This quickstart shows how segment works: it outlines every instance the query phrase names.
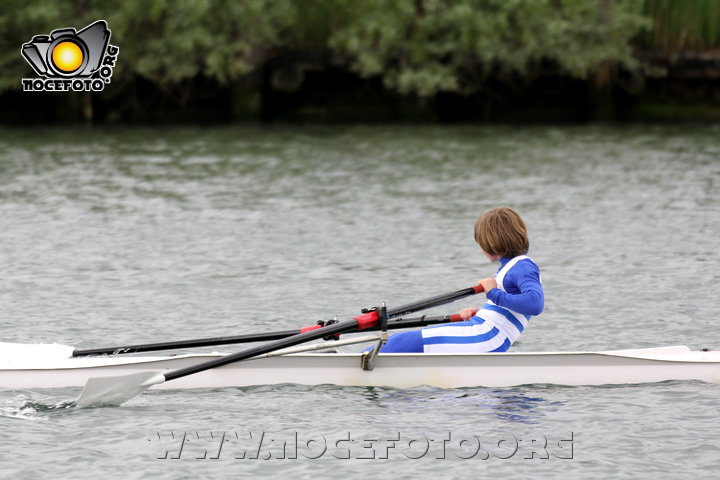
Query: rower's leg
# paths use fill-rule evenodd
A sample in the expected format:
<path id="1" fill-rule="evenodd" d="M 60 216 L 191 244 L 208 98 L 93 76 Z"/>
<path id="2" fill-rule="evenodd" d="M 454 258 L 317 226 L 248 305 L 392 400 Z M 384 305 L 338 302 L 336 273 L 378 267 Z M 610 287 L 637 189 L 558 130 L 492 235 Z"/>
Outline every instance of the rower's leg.
<path id="1" fill-rule="evenodd" d="M 389 338 L 385 345 L 380 350 L 381 353 L 423 353 L 423 344 L 422 335 L 420 330 L 415 330 L 413 331 L 409 331 L 397 333 L 389 337 Z"/>

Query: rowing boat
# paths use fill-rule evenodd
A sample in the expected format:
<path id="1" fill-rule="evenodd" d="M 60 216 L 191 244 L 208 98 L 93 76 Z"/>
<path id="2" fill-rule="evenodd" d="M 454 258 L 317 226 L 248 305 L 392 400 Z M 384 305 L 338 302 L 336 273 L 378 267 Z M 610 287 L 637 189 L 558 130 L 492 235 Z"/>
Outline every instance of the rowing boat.
<path id="1" fill-rule="evenodd" d="M 588 352 L 519 352 L 468 354 L 421 354 L 399 353 L 377 355 L 372 369 L 362 368 L 364 353 L 284 353 L 226 365 L 153 386 L 154 389 L 174 389 L 240 387 L 259 385 L 285 384 L 361 386 L 383 386 L 406 388 L 424 385 L 443 388 L 474 387 L 504 387 L 532 384 L 594 385 L 632 384 L 678 380 L 693 380 L 720 383 L 720 351 L 691 351 L 686 345 L 654 348 Z M 0 388 L 20 389 L 78 387 L 85 385 L 89 378 L 108 377 L 153 371 L 162 373 L 191 366 L 221 357 L 222 353 L 203 353 L 160 356 L 128 356 L 116 355 L 89 357 L 65 357 L 61 354 L 40 356 L 0 355 Z"/>

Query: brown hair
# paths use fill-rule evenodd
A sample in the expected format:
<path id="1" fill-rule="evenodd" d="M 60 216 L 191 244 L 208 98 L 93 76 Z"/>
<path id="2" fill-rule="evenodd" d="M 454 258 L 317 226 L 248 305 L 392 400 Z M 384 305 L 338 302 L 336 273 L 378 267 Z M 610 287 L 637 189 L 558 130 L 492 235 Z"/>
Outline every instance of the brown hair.
<path id="1" fill-rule="evenodd" d="M 529 248 L 529 241 L 525 224 L 519 214 L 513 209 L 509 207 L 498 207 L 485 212 L 476 222 L 474 230 L 475 239 L 482 249 L 489 254 L 509 258 L 525 254 Z"/>

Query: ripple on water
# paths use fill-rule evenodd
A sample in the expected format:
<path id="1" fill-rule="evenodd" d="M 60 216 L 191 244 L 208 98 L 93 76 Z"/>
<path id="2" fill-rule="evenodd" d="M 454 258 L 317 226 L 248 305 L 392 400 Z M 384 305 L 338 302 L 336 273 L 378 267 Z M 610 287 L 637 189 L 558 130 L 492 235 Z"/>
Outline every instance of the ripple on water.
<path id="1" fill-rule="evenodd" d="M 676 344 L 720 349 L 720 334 L 713 321 L 720 305 L 717 292 L 720 180 L 718 128 L 690 126 L 577 127 L 252 127 L 83 130 L 82 141 L 68 142 L 68 130 L 0 130 L 0 325 L 4 341 L 57 343 L 90 347 L 279 330 L 358 313 L 359 308 L 385 301 L 393 305 L 460 288 L 494 272 L 473 242 L 472 225 L 482 210 L 501 204 L 516 205 L 528 223 L 532 255 L 541 264 L 547 307 L 513 348 L 518 351 L 622 348 Z M 480 469 L 496 476 L 598 478 L 697 478 L 718 470 L 717 385 L 673 382 L 608 388 L 526 386 L 507 389 L 413 389 L 280 386 L 191 391 L 150 391 L 118 408 L 77 409 L 70 406 L 78 390 L 0 392 L 0 472 L 19 478 L 94 478 L 102 472 L 129 478 L 191 478 L 236 475 L 333 476 L 459 477 Z M 196 459 L 217 445 L 213 432 L 235 433 L 247 441 L 249 433 L 287 441 L 295 431 L 305 439 L 402 435 L 435 439 L 426 458 L 412 460 L 397 447 L 388 460 L 337 459 L 329 455 L 318 460 Z M 457 441 L 475 435 L 489 448 L 500 440 L 574 439 L 574 460 L 521 458 L 525 450 L 510 458 L 460 460 L 456 443 L 449 442 L 448 459 L 436 459 L 448 433 Z M 196 434 L 184 460 L 158 459 L 167 451 L 176 452 L 181 431 Z M 452 309 L 475 305 L 477 298 L 453 304 Z"/>

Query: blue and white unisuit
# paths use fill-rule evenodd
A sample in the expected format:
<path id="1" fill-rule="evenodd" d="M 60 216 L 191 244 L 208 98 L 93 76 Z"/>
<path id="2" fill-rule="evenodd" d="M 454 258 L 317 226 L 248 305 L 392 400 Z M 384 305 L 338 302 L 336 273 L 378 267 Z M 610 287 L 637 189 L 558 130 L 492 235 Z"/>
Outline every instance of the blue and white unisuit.
<path id="1" fill-rule="evenodd" d="M 381 351 L 387 353 L 400 352 L 452 353 L 506 352 L 525 329 L 531 316 L 540 314 L 544 306 L 544 296 L 538 266 L 526 254 L 512 258 L 500 258 L 501 266 L 496 275 L 497 288 L 490 290 L 487 294 L 488 301 L 470 320 L 446 325 L 427 327 L 421 330 L 401 333 L 391 336 Z"/>

